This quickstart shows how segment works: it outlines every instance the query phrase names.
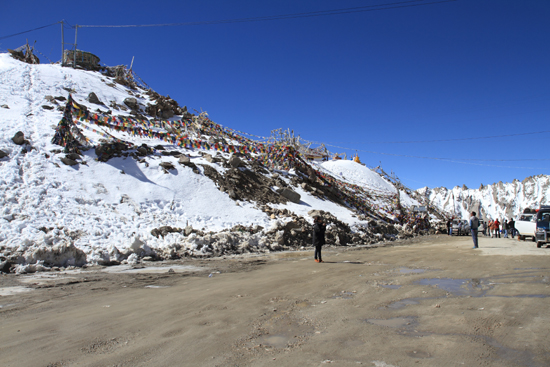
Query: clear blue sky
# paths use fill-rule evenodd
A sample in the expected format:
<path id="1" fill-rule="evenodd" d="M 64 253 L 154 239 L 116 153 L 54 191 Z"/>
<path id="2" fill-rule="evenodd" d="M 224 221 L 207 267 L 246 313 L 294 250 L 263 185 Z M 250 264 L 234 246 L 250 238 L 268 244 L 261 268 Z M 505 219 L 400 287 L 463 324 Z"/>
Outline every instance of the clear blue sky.
<path id="1" fill-rule="evenodd" d="M 550 132 L 497 138 L 432 142 L 447 139 L 461 139 L 550 131 L 550 0 L 458 0 L 439 4 L 333 15 L 252 22 L 168 27 L 129 28 L 80 28 L 78 34 L 78 48 L 94 53 L 107 65 L 130 64 L 133 55 L 135 72 L 159 93 L 170 96 L 191 110 L 206 110 L 213 121 L 232 128 L 267 137 L 276 128 L 291 128 L 303 138 L 344 148 L 328 147 L 333 152 L 359 153 L 361 160 L 369 166 L 381 165 L 388 173 L 393 170 L 410 188 L 463 185 L 473 188 L 500 181 L 505 182 L 550 172 L 550 155 L 540 147 L 549 146 Z M 3 1 L 0 23 L 0 37 L 46 25 L 63 19 L 73 25 L 110 25 L 196 22 L 290 14 L 397 3 L 397 0 L 266 0 L 136 1 L 126 2 L 97 0 L 93 2 L 48 0 L 44 1 Z M 36 49 L 53 61 L 61 59 L 60 24 L 29 33 L 0 40 L 0 52 L 36 40 Z M 66 28 L 66 42 L 74 42 L 74 30 Z M 414 157 L 449 158 L 451 162 Z M 419 143 L 391 143 L 404 141 L 432 141 Z M 465 161 L 461 159 L 483 159 L 487 161 Z"/>

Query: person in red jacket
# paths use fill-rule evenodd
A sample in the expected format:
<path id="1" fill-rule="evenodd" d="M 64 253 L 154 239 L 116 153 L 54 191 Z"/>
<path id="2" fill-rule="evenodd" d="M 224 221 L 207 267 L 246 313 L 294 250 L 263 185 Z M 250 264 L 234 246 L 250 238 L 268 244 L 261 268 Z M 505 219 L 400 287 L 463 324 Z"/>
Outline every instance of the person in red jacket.
<path id="1" fill-rule="evenodd" d="M 500 223 L 497 217 L 494 222 L 493 224 L 495 232 L 495 237 L 501 238 L 500 237 Z"/>

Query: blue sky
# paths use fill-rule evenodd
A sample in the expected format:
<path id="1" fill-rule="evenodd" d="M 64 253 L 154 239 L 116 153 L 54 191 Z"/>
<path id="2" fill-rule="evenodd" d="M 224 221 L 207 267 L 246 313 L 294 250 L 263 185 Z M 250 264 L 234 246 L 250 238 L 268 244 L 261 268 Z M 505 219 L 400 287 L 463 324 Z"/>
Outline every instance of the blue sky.
<path id="1" fill-rule="evenodd" d="M 118 28 L 79 28 L 78 48 L 94 53 L 107 65 L 129 64 L 134 56 L 134 71 L 157 92 L 170 96 L 191 110 L 206 110 L 212 120 L 226 126 L 260 136 L 269 136 L 271 129 L 289 128 L 306 140 L 326 143 L 331 152 L 358 153 L 362 162 L 372 167 L 380 165 L 388 172 L 393 171 L 410 188 L 465 185 L 471 188 L 500 181 L 505 182 L 550 172 L 550 156 L 538 148 L 547 146 L 550 135 L 550 49 L 547 44 L 550 33 L 550 2 L 539 0 L 459 0 L 436 4 L 333 15 L 251 22 L 168 27 Z M 0 52 L 34 41 L 43 62 L 61 59 L 60 24 L 10 38 L 2 37 L 63 20 L 72 25 L 108 25 L 184 23 L 301 13 L 376 5 L 396 6 L 397 0 L 319 0 L 311 1 L 269 0 L 135 1 L 131 2 L 92 1 L 41 1 L 3 2 L 0 26 Z M 66 27 L 65 42 L 74 42 L 74 30 Z M 426 0 L 399 4 L 411 5 L 440 1 Z"/>

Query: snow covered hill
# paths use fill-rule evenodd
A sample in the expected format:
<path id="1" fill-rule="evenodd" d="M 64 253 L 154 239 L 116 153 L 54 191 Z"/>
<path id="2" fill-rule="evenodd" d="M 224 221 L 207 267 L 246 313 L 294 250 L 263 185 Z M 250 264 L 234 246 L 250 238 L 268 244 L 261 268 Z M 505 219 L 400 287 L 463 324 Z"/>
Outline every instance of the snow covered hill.
<path id="1" fill-rule="evenodd" d="M 371 243 L 397 234 L 400 227 L 384 226 L 395 218 L 393 212 L 397 190 L 391 183 L 364 166 L 350 161 L 339 161 L 316 164 L 295 160 L 299 165 L 286 167 L 288 157 L 279 155 L 280 150 L 247 140 L 229 129 L 213 123 L 203 115 L 174 116 L 162 121 L 153 119 L 146 113 L 161 105 L 154 92 L 139 88 L 129 88 L 100 73 L 51 65 L 31 65 L 14 60 L 7 54 L 0 54 L 0 199 L 2 206 L 0 221 L 0 272 L 18 264 L 17 271 L 35 271 L 50 266 L 82 265 L 86 263 L 113 264 L 145 257 L 156 258 L 199 256 L 280 249 L 309 244 L 307 226 L 311 221 L 311 210 L 321 211 L 332 223 L 328 229 L 333 243 L 362 242 Z M 52 143 L 56 130 L 63 139 L 79 140 L 80 147 L 74 150 Z M 406 207 L 419 204 L 405 193 L 400 192 L 401 204 Z M 231 157 L 238 155 L 246 162 L 234 165 Z M 284 197 L 298 193 L 299 200 Z M 76 103 L 67 103 L 70 94 Z"/>
<path id="2" fill-rule="evenodd" d="M 515 218 L 527 208 L 535 209 L 542 205 L 550 205 L 550 175 L 539 175 L 526 178 L 522 181 L 515 180 L 510 183 L 495 183 L 491 185 L 482 186 L 476 190 L 457 186 L 450 190 L 443 187 L 431 189 L 426 187 L 417 190 L 431 205 L 445 211 L 448 215 L 463 218 L 469 218 L 469 212 L 474 211 L 481 214 L 481 218 L 488 219 L 505 219 Z"/>

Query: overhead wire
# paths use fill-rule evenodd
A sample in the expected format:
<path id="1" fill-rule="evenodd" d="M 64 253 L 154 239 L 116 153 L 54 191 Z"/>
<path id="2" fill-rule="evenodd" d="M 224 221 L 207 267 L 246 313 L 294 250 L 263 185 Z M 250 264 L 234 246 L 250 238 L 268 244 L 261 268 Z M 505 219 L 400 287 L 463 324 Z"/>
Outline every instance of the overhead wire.
<path id="1" fill-rule="evenodd" d="M 61 23 L 61 21 L 60 21 L 47 25 L 39 27 L 29 30 L 13 34 L 5 36 L 0 37 L 0 41 L 1 40 L 19 35 L 27 33 L 34 31 L 52 26 Z"/>
<path id="2" fill-rule="evenodd" d="M 546 133 L 550 133 L 550 130 L 545 130 L 543 131 L 511 134 L 497 135 L 478 137 L 457 138 L 451 139 L 440 139 L 428 140 L 406 141 L 375 141 L 353 142 L 337 142 L 340 144 L 402 144 L 425 143 L 443 142 L 460 141 L 474 140 L 499 138 L 506 137 L 510 137 L 530 135 L 541 134 Z M 317 142 L 313 142 L 311 143 L 322 144 Z"/>
<path id="3" fill-rule="evenodd" d="M 241 18 L 207 21 L 173 23 L 151 24 L 117 25 L 75 25 L 80 28 L 122 28 L 145 27 L 189 26 L 194 25 L 207 25 L 251 22 L 301 18 L 344 14 L 364 12 L 384 10 L 411 7 L 431 5 L 459 1 L 457 0 L 443 0 L 427 2 L 423 0 L 411 0 L 391 3 L 371 5 L 366 6 L 319 11 L 300 13 L 285 14 L 279 15 Z"/>
<path id="4" fill-rule="evenodd" d="M 341 149 L 350 150 L 358 152 L 399 157 L 403 157 L 421 159 L 425 159 L 443 161 L 454 163 L 470 164 L 471 165 L 487 166 L 505 168 L 528 169 L 548 169 L 548 167 L 521 167 L 503 166 L 486 164 L 476 163 L 474 161 L 482 162 L 487 161 L 501 162 L 514 161 L 537 161 L 550 160 L 550 159 L 528 159 L 508 160 L 504 159 L 500 160 L 469 159 L 457 158 L 432 157 L 426 156 L 420 156 L 401 154 L 380 152 L 358 149 L 349 148 L 327 144 L 323 144 L 326 146 Z"/>

